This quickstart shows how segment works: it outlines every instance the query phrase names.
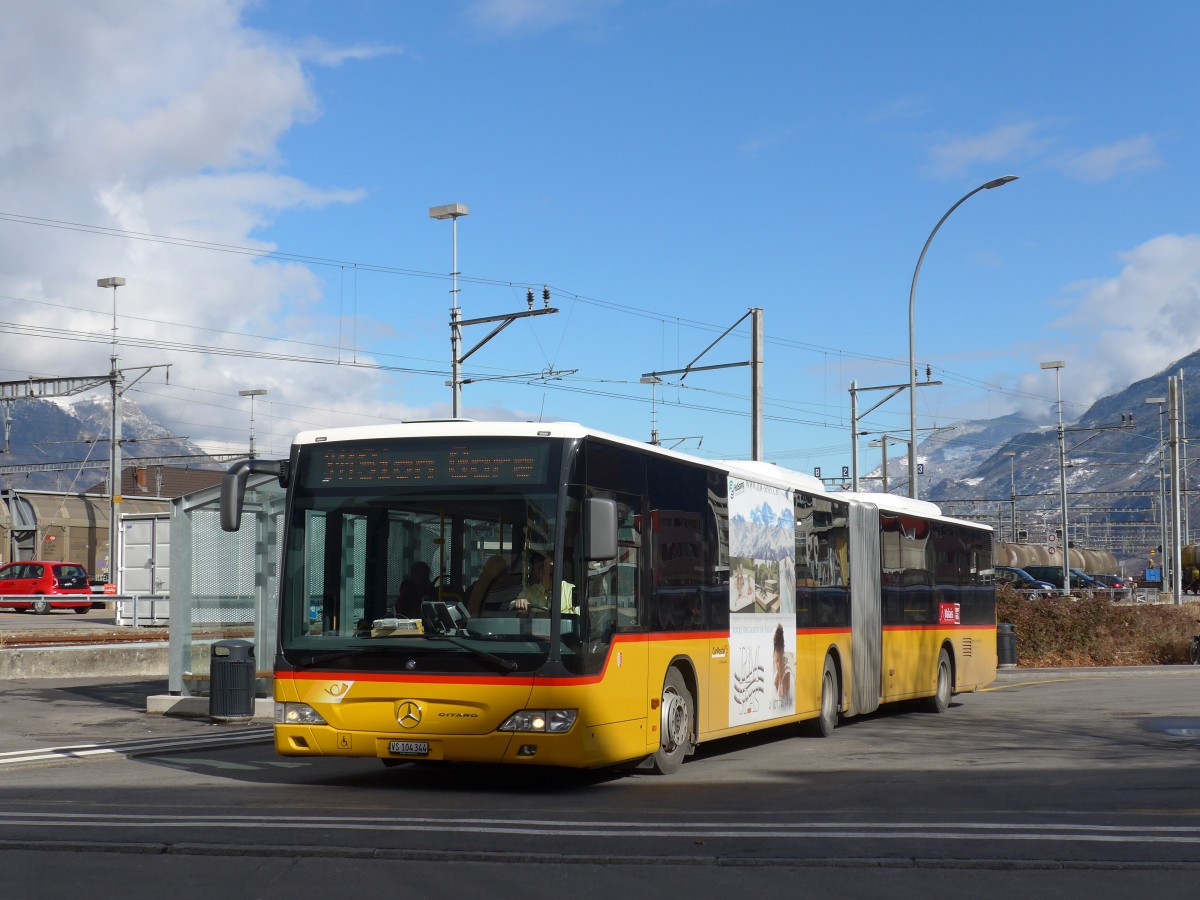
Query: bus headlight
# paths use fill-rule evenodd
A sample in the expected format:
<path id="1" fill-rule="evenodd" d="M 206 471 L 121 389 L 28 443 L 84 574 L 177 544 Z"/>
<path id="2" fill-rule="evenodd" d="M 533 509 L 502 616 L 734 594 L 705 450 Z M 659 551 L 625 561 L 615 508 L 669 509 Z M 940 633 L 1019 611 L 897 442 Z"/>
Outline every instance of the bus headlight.
<path id="1" fill-rule="evenodd" d="M 276 724 L 299 725 L 323 725 L 328 724 L 317 711 L 307 704 L 286 702 L 275 702 L 274 707 L 274 720 Z"/>
<path id="2" fill-rule="evenodd" d="M 544 710 L 521 710 L 508 717 L 498 730 L 514 732 L 558 733 L 568 732 L 573 726 L 577 716 L 577 709 L 548 709 Z"/>

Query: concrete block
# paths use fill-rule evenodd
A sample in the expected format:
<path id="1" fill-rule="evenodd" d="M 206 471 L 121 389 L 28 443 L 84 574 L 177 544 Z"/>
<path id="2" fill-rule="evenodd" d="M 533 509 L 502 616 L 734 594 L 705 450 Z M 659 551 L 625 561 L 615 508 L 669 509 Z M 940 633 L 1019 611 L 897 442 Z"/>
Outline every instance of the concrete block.
<path id="1" fill-rule="evenodd" d="M 74 646 L 0 648 L 0 679 L 18 679 L 96 677 L 168 677 L 168 642 L 146 642 L 130 644 L 97 644 Z"/>

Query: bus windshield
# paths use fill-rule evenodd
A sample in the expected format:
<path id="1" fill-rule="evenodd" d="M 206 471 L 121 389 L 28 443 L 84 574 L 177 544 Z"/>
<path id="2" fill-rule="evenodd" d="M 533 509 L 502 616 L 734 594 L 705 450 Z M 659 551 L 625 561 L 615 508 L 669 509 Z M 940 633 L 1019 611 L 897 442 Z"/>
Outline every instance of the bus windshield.
<path id="1" fill-rule="evenodd" d="M 472 438 L 469 443 L 447 438 L 302 445 L 298 453 L 286 549 L 280 622 L 280 650 L 291 667 L 419 673 L 533 672 L 551 658 L 551 635 L 558 634 L 555 658 L 572 655 L 580 642 L 571 587 L 563 588 L 553 566 L 561 535 L 558 519 L 561 443 L 547 439 Z M 552 631 L 552 621 L 569 604 L 568 612 Z"/>

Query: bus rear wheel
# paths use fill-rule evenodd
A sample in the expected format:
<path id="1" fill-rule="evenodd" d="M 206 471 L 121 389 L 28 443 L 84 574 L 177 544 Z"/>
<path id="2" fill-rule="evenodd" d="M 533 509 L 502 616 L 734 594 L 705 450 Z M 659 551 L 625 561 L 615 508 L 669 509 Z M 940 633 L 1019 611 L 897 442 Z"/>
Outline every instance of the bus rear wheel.
<path id="1" fill-rule="evenodd" d="M 936 686 L 934 695 L 925 699 L 921 705 L 925 712 L 942 714 L 949 708 L 952 692 L 952 676 L 949 656 L 944 648 L 939 655 L 936 676 Z"/>
<path id="2" fill-rule="evenodd" d="M 679 670 L 672 667 L 667 673 L 663 686 L 661 704 L 660 745 L 653 758 L 653 770 L 656 774 L 669 775 L 678 771 L 693 742 L 694 700 Z"/>
<path id="3" fill-rule="evenodd" d="M 821 690 L 819 716 L 810 724 L 813 736 L 826 737 L 831 737 L 837 725 L 839 700 L 836 673 L 833 660 L 826 656 L 821 682 Z"/>

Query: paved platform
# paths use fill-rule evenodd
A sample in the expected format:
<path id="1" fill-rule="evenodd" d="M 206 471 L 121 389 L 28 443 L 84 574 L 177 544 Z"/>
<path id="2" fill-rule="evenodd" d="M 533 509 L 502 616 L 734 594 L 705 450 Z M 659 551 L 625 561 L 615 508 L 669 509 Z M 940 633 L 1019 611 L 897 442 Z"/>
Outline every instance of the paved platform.
<path id="1" fill-rule="evenodd" d="M 0 689 L 7 685 L 44 684 L 52 686 L 62 684 L 109 685 L 138 684 L 147 688 L 141 699 L 141 714 L 177 718 L 209 719 L 209 698 L 171 695 L 168 690 L 168 629 L 155 627 L 122 627 L 116 623 L 113 609 L 94 609 L 83 615 L 58 610 L 42 616 L 25 613 L 0 612 Z M 273 720 L 273 701 L 269 698 L 256 698 L 252 721 L 260 724 Z M 6 715 L 12 704 L 5 703 Z"/>
<path id="2" fill-rule="evenodd" d="M 238 733 L 249 727 L 259 729 L 270 720 L 270 713 L 260 717 L 258 707 L 253 718 L 234 721 L 215 721 L 207 715 L 207 701 L 204 697 L 203 715 L 163 715 L 148 712 L 148 698 L 167 695 L 167 679 L 111 678 L 64 678 L 0 679 L 0 763 L 6 754 L 16 754 L 36 748 L 71 747 L 76 749 L 150 739 L 170 739 Z"/>

